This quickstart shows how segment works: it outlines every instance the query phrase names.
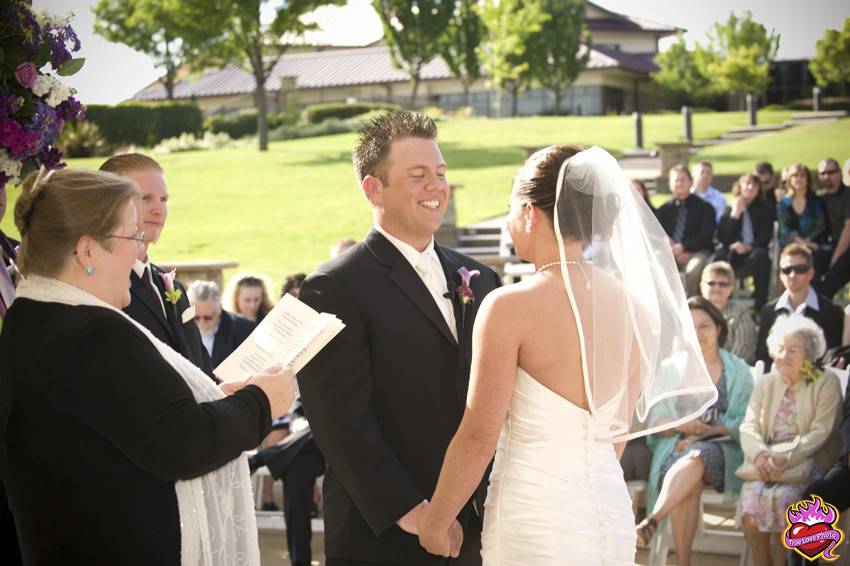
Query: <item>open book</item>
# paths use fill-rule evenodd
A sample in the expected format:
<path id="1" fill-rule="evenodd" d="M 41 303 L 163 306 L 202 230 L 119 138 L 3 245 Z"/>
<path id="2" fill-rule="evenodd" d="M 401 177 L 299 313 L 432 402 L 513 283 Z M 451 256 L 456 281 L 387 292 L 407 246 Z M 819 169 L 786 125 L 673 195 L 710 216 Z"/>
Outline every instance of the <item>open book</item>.
<path id="1" fill-rule="evenodd" d="M 319 313 L 287 293 L 267 315 L 247 339 L 226 359 L 214 371 L 215 375 L 224 381 L 238 381 L 258 373 L 275 364 L 291 367 L 296 373 L 302 368 L 334 337 L 346 326 L 336 316 L 326 313 Z"/>

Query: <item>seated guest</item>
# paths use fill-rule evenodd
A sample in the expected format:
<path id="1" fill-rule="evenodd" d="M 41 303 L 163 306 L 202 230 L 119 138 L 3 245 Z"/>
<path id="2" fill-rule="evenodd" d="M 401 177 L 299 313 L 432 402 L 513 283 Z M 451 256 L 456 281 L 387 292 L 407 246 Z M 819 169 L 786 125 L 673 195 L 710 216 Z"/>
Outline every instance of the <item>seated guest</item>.
<path id="1" fill-rule="evenodd" d="M 640 180 L 636 179 L 632 179 L 631 182 L 649 208 L 655 213 L 657 208 L 652 204 L 648 190 L 644 182 Z"/>
<path id="2" fill-rule="evenodd" d="M 793 243 L 782 250 L 780 260 L 780 279 L 786 290 L 775 300 L 765 304 L 761 311 L 759 333 L 756 344 L 756 359 L 764 362 L 766 370 L 770 368 L 771 359 L 769 354 L 767 338 L 774 323 L 780 315 L 796 313 L 813 319 L 823 330 L 828 349 L 841 345 L 844 316 L 842 309 L 824 296 L 817 293 L 811 285 L 815 275 L 810 250 L 804 245 Z"/>
<path id="3" fill-rule="evenodd" d="M 827 220 L 824 200 L 815 194 L 809 169 L 804 164 L 794 164 L 787 169 L 787 195 L 778 203 L 777 218 L 779 226 L 778 237 L 779 245 L 783 248 L 793 242 L 804 244 L 812 253 L 818 281 L 828 267 L 831 252 L 825 248 L 828 242 Z"/>
<path id="4" fill-rule="evenodd" d="M 785 563 L 785 551 L 781 543 L 782 533 L 787 526 L 786 509 L 800 500 L 805 485 L 824 471 L 837 453 L 833 435 L 841 404 L 841 393 L 838 380 L 834 374 L 817 368 L 817 363 L 827 349 L 822 329 L 812 320 L 794 313 L 775 324 L 768 339 L 770 353 L 775 359 L 775 369 L 756 383 L 740 432 L 745 461 L 737 473 L 744 480 L 739 501 L 742 527 L 757 566 Z"/>
<path id="5" fill-rule="evenodd" d="M 718 223 L 720 218 L 728 206 L 725 196 L 711 184 L 713 180 L 713 168 L 711 163 L 707 161 L 700 161 L 693 167 L 693 185 L 690 189 L 691 193 L 697 195 L 712 206 L 715 212 L 715 219 Z"/>
<path id="6" fill-rule="evenodd" d="M 667 234 L 677 266 L 685 272 L 685 292 L 689 296 L 698 294 L 702 270 L 714 248 L 713 239 L 716 225 L 714 209 L 699 197 L 690 193 L 691 179 L 689 172 L 684 166 L 678 165 L 669 170 L 669 182 L 673 197 L 658 209 L 657 218 Z"/>
<path id="7" fill-rule="evenodd" d="M 699 504 L 703 486 L 707 484 L 723 494 L 725 500 L 734 501 L 741 483 L 734 474 L 743 459 L 738 436 L 738 428 L 744 416 L 753 386 L 750 368 L 745 362 L 722 348 L 728 331 L 723 315 L 711 302 L 702 297 L 692 297 L 688 302 L 704 360 L 718 391 L 717 401 L 698 418 L 665 432 L 648 436 L 647 442 L 653 452 L 648 489 L 648 517 L 636 528 L 639 543 L 647 545 L 660 522 L 669 515 L 676 548 L 677 564 L 682 565 L 689 564 L 693 541 L 699 519 Z M 651 409 L 650 418 L 657 423 L 676 415 L 673 400 L 666 400 L 656 405 Z"/>
<path id="8" fill-rule="evenodd" d="M 739 357 L 751 365 L 754 361 L 757 333 L 756 325 L 748 309 L 744 306 L 730 300 L 732 294 L 735 287 L 735 279 L 733 269 L 727 262 L 717 261 L 708 265 L 703 272 L 701 284 L 701 295 L 710 301 L 723 315 L 728 327 L 728 334 L 724 348 L 731 353 Z"/>
<path id="9" fill-rule="evenodd" d="M 195 281 L 189 287 L 188 291 L 189 299 L 195 310 L 195 320 L 201 333 L 204 346 L 209 353 L 214 368 L 223 362 L 254 330 L 257 324 L 240 315 L 230 313 L 222 309 L 221 300 L 221 295 L 218 285 L 212 281 Z"/>
<path id="10" fill-rule="evenodd" d="M 776 221 L 776 206 L 784 195 L 784 191 L 780 190 L 777 185 L 775 173 L 773 167 L 769 162 L 762 161 L 756 164 L 753 173 L 758 176 L 761 182 L 762 192 L 762 196 L 765 202 L 770 206 L 772 213 L 772 219 Z"/>
<path id="11" fill-rule="evenodd" d="M 850 507 L 850 455 L 850 381 L 848 381 L 844 395 L 843 407 L 841 421 L 837 432 L 839 444 L 839 457 L 820 478 L 805 488 L 800 499 L 811 499 L 811 495 L 817 495 L 835 507 L 843 515 Z M 803 566 L 803 561 L 799 554 L 792 551 L 789 555 L 790 566 Z M 806 560 L 807 565 L 813 563 Z"/>
<path id="12" fill-rule="evenodd" d="M 830 264 L 820 289 L 823 294 L 831 298 L 850 280 L 850 190 L 842 182 L 841 169 L 836 159 L 828 158 L 820 162 L 818 166 L 818 174 L 820 183 L 824 190 L 823 196 L 826 206 L 829 230 L 829 240 L 832 247 Z"/>
<path id="13" fill-rule="evenodd" d="M 247 273 L 241 273 L 234 276 L 225 289 L 226 305 L 228 310 L 233 313 L 238 314 L 258 324 L 271 310 L 274 306 L 271 300 L 269 292 L 269 285 L 265 277 Z"/>
<path id="14" fill-rule="evenodd" d="M 761 195 L 761 185 L 758 177 L 752 174 L 741 176 L 732 189 L 735 199 L 732 206 L 728 208 L 721 218 L 718 227 L 718 239 L 722 247 L 713 255 L 713 260 L 728 261 L 741 278 L 752 274 L 754 280 L 755 294 L 755 308 L 759 309 L 766 303 L 771 272 L 771 262 L 768 249 L 773 237 L 773 216 L 769 204 L 764 201 Z"/>
<path id="15" fill-rule="evenodd" d="M 15 222 L 22 236 L 18 262 L 23 277 L 15 303 L 9 309 L 0 336 L 0 441 L 3 447 L 2 479 L 15 515 L 24 564 L 258 564 L 260 560 L 250 484 L 243 452 L 257 444 L 270 429 L 271 415 L 283 411 L 294 396 L 293 373 L 277 368 L 220 389 L 202 371 L 120 310 L 130 302 L 129 275 L 143 242 L 136 213 L 137 185 L 125 177 L 97 171 L 63 169 L 50 173 L 34 172 L 26 179 L 15 209 Z"/>
<path id="16" fill-rule="evenodd" d="M 300 291 L 302 285 L 307 276 L 303 273 L 297 273 L 285 277 L 281 290 L 280 296 L 282 297 L 288 293 L 298 299 Z"/>

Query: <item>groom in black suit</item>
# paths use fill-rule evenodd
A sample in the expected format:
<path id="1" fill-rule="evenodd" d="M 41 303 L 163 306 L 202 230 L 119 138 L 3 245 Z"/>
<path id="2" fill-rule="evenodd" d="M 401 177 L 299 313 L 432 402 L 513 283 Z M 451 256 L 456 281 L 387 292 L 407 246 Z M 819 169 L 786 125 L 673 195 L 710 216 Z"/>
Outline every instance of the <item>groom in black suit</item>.
<path id="1" fill-rule="evenodd" d="M 180 291 L 169 299 L 162 269 L 150 261 L 148 251 L 151 244 L 158 241 L 167 219 L 167 204 L 169 195 L 162 168 L 155 160 L 145 155 L 136 153 L 113 156 L 101 165 L 100 170 L 116 173 L 133 179 L 140 188 L 141 199 L 137 206 L 140 224 L 144 234 L 144 245 L 130 274 L 131 303 L 124 309 L 125 313 L 152 332 L 158 339 L 167 344 L 212 377 L 212 364 L 209 355 L 203 346 L 200 334 L 191 314 L 189 301 L 184 287 L 177 281 L 173 281 L 174 289 Z"/>
<path id="2" fill-rule="evenodd" d="M 444 456 L 464 412 L 469 377 L 472 327 L 477 309 L 487 293 L 500 284 L 494 271 L 470 258 L 434 243 L 433 235 L 440 226 L 449 196 L 446 167 L 436 140 L 436 126 L 428 116 L 401 112 L 383 115 L 362 128 L 353 156 L 357 179 L 372 208 L 374 226 L 363 242 L 321 267 L 303 284 L 300 299 L 315 309 L 337 315 L 347 327 L 299 373 L 298 379 L 305 412 L 328 466 L 324 482 L 325 546 L 328 566 L 348 566 L 368 564 L 445 565 L 448 559 L 430 555 L 420 547 L 416 534 L 418 516 L 435 488 Z M 480 541 L 485 481 L 457 517 L 465 536 L 459 557 L 450 564 L 480 565 Z M 460 267 L 481 272 L 470 280 L 472 299 L 462 300 Z"/>

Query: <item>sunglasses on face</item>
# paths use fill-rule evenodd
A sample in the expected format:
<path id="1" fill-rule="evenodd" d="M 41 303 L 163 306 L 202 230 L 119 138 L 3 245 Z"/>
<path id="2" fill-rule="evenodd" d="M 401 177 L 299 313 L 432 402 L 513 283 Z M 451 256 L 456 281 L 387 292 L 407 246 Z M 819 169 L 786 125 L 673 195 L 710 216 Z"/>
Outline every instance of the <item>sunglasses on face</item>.
<path id="1" fill-rule="evenodd" d="M 727 288 L 731 286 L 731 283 L 723 281 L 707 281 L 706 284 L 710 287 Z"/>
<path id="2" fill-rule="evenodd" d="M 799 264 L 779 268 L 781 272 L 786 275 L 790 275 L 791 273 L 795 273 L 801 275 L 807 272 L 811 268 L 807 265 L 803 264 Z"/>
<path id="3" fill-rule="evenodd" d="M 210 322 L 214 319 L 214 315 L 196 315 L 193 319 L 197 322 L 199 321 Z"/>

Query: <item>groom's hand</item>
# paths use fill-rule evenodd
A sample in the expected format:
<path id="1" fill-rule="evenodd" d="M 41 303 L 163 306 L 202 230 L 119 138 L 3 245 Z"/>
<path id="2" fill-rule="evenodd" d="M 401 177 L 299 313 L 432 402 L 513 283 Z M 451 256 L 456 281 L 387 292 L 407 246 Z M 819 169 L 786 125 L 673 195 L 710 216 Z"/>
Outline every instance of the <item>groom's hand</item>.
<path id="1" fill-rule="evenodd" d="M 407 533 L 414 535 L 418 535 L 418 526 L 420 514 L 421 514 L 427 504 L 427 500 L 423 500 L 423 501 L 406 514 L 396 521 L 397 526 Z"/>

